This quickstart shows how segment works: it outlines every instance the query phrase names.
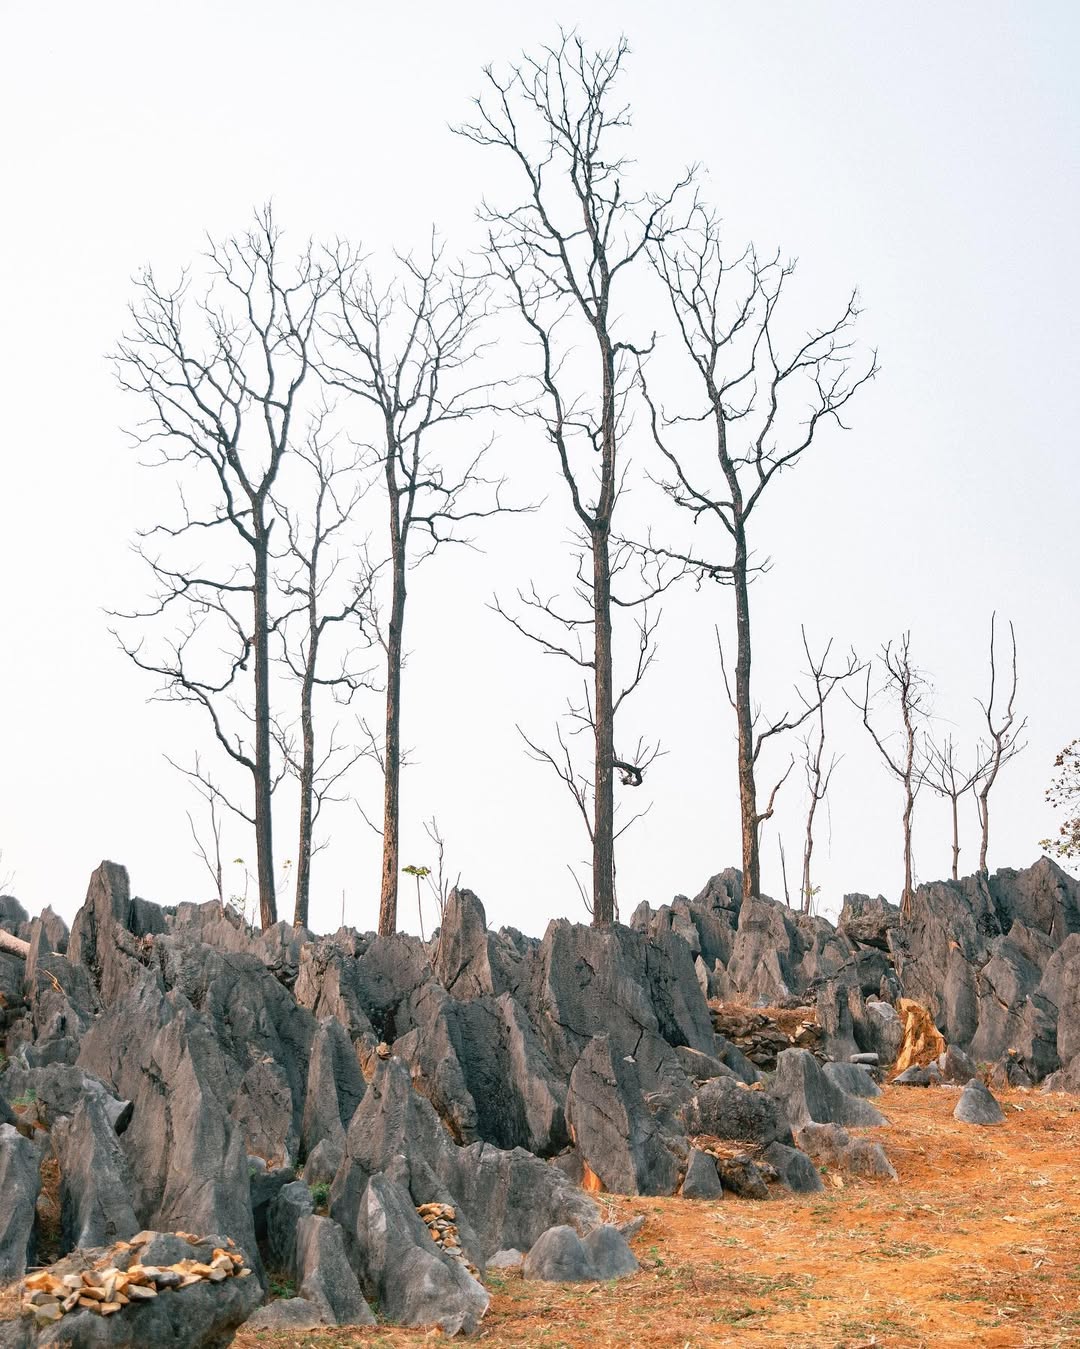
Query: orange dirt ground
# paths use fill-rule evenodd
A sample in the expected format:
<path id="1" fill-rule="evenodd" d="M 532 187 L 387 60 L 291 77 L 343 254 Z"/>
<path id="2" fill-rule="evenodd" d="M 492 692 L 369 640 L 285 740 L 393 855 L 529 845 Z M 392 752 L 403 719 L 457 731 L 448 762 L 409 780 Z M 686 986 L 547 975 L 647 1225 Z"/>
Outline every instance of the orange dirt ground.
<path id="1" fill-rule="evenodd" d="M 998 1094 L 1008 1118 L 1001 1128 L 978 1129 L 952 1120 L 956 1090 L 888 1087 L 878 1103 L 892 1123 L 871 1133 L 883 1143 L 899 1174 L 899 1184 L 851 1179 L 816 1196 L 782 1196 L 768 1202 L 602 1198 L 616 1219 L 646 1214 L 645 1227 L 632 1243 L 643 1269 L 619 1283 L 563 1286 L 526 1283 L 517 1272 L 488 1276 L 493 1301 L 476 1339 L 493 1348 L 588 1346 L 592 1349 L 695 1349 L 699 1346 L 784 1346 L 788 1349 L 948 1349 L 952 1346 L 1080 1346 L 1080 1098 L 1014 1090 Z M 392 1349 L 442 1340 L 441 1333 L 383 1328 L 237 1336 L 236 1349 L 360 1346 Z"/>

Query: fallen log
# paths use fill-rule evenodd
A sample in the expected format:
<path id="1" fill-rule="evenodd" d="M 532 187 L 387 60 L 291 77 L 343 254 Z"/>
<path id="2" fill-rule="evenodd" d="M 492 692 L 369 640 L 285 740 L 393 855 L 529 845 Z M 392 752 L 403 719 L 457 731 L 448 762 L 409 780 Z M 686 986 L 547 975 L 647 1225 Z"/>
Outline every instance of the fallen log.
<path id="1" fill-rule="evenodd" d="M 28 958 L 30 949 L 29 943 L 15 936 L 0 927 L 0 949 L 20 957 L 24 960 Z"/>

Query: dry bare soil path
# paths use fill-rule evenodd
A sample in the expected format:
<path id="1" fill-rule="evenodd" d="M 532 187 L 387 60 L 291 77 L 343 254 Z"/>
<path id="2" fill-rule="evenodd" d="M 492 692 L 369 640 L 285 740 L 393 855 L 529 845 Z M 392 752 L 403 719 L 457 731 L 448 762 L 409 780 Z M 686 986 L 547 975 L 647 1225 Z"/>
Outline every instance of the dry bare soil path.
<path id="1" fill-rule="evenodd" d="M 815 1196 L 786 1196 L 764 1203 L 734 1200 L 701 1204 L 677 1199 L 610 1199 L 612 1217 L 647 1216 L 644 1228 L 632 1243 L 643 1269 L 634 1277 L 608 1285 L 552 1285 L 524 1282 L 518 1273 L 489 1276 L 492 1305 L 476 1339 L 491 1347 L 590 1346 L 594 1349 L 718 1346 L 870 1349 L 946 1349 L 950 1346 L 1080 1346 L 1080 1098 L 1020 1091 L 998 1093 L 1008 1120 L 999 1128 L 977 1129 L 952 1120 L 956 1091 L 889 1087 L 877 1103 L 892 1122 L 872 1135 L 882 1141 L 899 1174 L 898 1184 L 847 1179 Z M 281 1335 L 239 1334 L 237 1349 L 265 1346 L 325 1349 L 357 1345 L 391 1349 L 441 1340 L 441 1333 L 380 1329 Z"/>

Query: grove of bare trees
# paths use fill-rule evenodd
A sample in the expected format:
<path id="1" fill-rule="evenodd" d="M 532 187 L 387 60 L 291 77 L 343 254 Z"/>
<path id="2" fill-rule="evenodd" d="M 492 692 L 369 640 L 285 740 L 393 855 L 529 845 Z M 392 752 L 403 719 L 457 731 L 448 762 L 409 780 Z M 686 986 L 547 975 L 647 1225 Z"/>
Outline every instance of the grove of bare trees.
<path id="1" fill-rule="evenodd" d="M 490 69 L 460 135 L 499 168 L 501 187 L 479 205 L 480 243 L 455 264 L 434 231 L 424 253 L 401 251 L 388 266 L 343 239 L 291 248 L 268 207 L 239 235 L 213 242 L 176 282 L 144 270 L 115 359 L 119 381 L 138 406 L 128 428 L 145 461 L 175 494 L 171 516 L 157 514 L 135 544 L 151 575 L 148 601 L 113 615 L 122 651 L 155 681 L 154 697 L 196 709 L 205 732 L 189 760 L 176 763 L 201 797 L 203 816 L 188 815 L 197 852 L 224 903 L 223 836 L 248 830 L 255 843 L 258 921 L 274 924 L 285 877 L 294 888 L 293 922 L 305 926 L 332 806 L 344 804 L 381 836 L 378 931 L 397 931 L 400 876 L 428 879 L 431 868 L 401 861 L 408 654 L 427 640 L 408 603 L 416 568 L 437 585 L 435 557 L 538 505 L 515 479 L 524 452 L 548 463 L 565 533 L 549 543 L 564 565 L 564 584 L 552 590 L 522 571 L 497 587 L 491 608 L 574 682 L 554 728 L 521 728 L 523 752 L 555 771 L 589 837 L 588 882 L 575 878 L 596 926 L 618 917 L 616 840 L 644 811 L 621 811 L 619 789 L 640 789 L 660 752 L 664 726 L 628 732 L 628 702 L 655 664 L 663 604 L 677 586 L 730 588 L 734 652 L 720 632 L 727 618 L 698 603 L 719 643 L 714 683 L 734 717 L 734 747 L 709 746 L 738 791 L 744 898 L 761 894 L 761 837 L 796 762 L 794 751 L 763 776 L 783 737 L 801 745 L 806 807 L 799 904 L 812 911 L 816 828 L 839 757 L 830 753 L 826 708 L 835 690 L 866 670 L 862 699 L 850 696 L 886 770 L 903 789 L 903 907 L 915 892 L 912 817 L 924 782 L 951 804 L 953 877 L 960 851 L 960 804 L 972 793 L 981 829 L 980 870 L 987 869 L 990 791 L 1019 746 L 1016 641 L 1011 624 L 1011 672 L 1000 675 L 992 620 L 985 738 L 962 768 L 952 737 L 930 739 L 929 682 L 912 662 L 910 635 L 884 645 L 876 661 L 834 657 L 834 637 L 815 655 L 802 628 L 807 670 L 794 673 L 792 706 L 770 717 L 754 702 L 753 582 L 770 567 L 765 502 L 773 486 L 846 425 L 847 410 L 878 372 L 876 352 L 862 344 L 854 290 L 817 320 L 802 311 L 791 262 L 750 245 L 729 251 L 693 167 L 655 186 L 638 182 L 631 117 L 619 87 L 629 48 L 594 49 L 572 34 L 501 71 Z M 295 858 L 275 855 L 275 797 L 297 808 Z M 379 771 L 382 813 L 366 803 L 371 765 Z M 444 904 L 443 839 L 428 825 L 439 856 L 436 899 Z M 624 509 L 629 492 L 652 494 L 644 511 Z M 1069 746 L 1060 761 L 1063 795 L 1075 758 Z"/>

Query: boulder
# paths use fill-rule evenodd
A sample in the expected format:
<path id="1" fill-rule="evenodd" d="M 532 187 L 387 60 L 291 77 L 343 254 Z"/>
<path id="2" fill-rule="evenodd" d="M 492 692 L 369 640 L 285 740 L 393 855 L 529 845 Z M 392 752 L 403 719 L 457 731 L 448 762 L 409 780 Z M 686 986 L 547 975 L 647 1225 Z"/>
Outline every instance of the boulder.
<path id="1" fill-rule="evenodd" d="M 893 1077 L 891 1085 L 898 1086 L 927 1087 L 941 1085 L 942 1077 L 940 1070 L 935 1061 L 925 1066 L 914 1064 Z"/>
<path id="2" fill-rule="evenodd" d="M 340 1167 L 344 1157 L 345 1144 L 344 1135 L 340 1140 L 324 1139 L 316 1145 L 305 1161 L 303 1169 L 303 1178 L 308 1185 L 331 1184 Z"/>
<path id="3" fill-rule="evenodd" d="M 690 950 L 682 939 L 669 932 L 654 938 L 618 925 L 597 929 L 553 919 L 535 955 L 528 962 L 527 974 L 515 993 L 538 1035 L 555 1074 L 565 1081 L 593 1038 L 607 1035 L 614 1058 L 634 1057 L 640 1087 L 648 1092 L 672 1083 L 685 1089 L 689 1084 L 673 1050 L 680 1044 L 710 1055 L 714 1045 L 711 1015 L 695 976 Z"/>
<path id="4" fill-rule="evenodd" d="M 512 1248 L 495 1252 L 487 1261 L 487 1270 L 499 1270 L 520 1268 L 524 1260 L 524 1253 Z"/>
<path id="5" fill-rule="evenodd" d="M 977 1067 L 968 1055 L 956 1045 L 949 1044 L 936 1062 L 944 1082 L 963 1085 L 977 1075 Z"/>
<path id="6" fill-rule="evenodd" d="M 349 1262 L 342 1229 L 330 1219 L 309 1214 L 300 1218 L 296 1228 L 295 1245 L 295 1275 L 299 1294 L 315 1306 L 326 1324 L 347 1326 L 375 1324 L 375 1319 L 363 1296 L 361 1288 Z"/>
<path id="7" fill-rule="evenodd" d="M 176 1349 L 197 1349 L 229 1342 L 235 1329 L 247 1320 L 263 1296 L 259 1283 L 255 1277 L 228 1277 L 216 1283 L 203 1279 L 177 1291 L 169 1291 L 143 1301 L 132 1301 L 107 1319 L 88 1310 L 71 1312 L 38 1333 L 34 1346 L 55 1345 L 91 1349 L 146 1349 L 172 1345 Z M 128 1251 L 96 1248 L 75 1251 L 49 1268 L 49 1272 L 59 1278 L 112 1264 L 121 1269 L 150 1256 L 155 1259 L 174 1250 L 183 1258 L 210 1261 L 213 1249 L 224 1243 L 224 1237 L 214 1236 L 194 1244 L 168 1233 L 146 1233 L 151 1240 Z"/>
<path id="8" fill-rule="evenodd" d="M 740 1198 L 759 1200 L 769 1199 L 768 1177 L 763 1167 L 745 1153 L 732 1156 L 715 1158 L 717 1171 L 723 1189 Z"/>
<path id="9" fill-rule="evenodd" d="M 904 1036 L 903 1024 L 893 1005 L 880 999 L 868 999 L 863 1005 L 855 1026 L 855 1035 L 866 1051 L 876 1053 L 881 1064 L 894 1063 L 900 1052 Z"/>
<path id="10" fill-rule="evenodd" d="M 640 1266 L 629 1247 L 626 1237 L 614 1226 L 606 1225 L 597 1228 L 582 1240 L 571 1226 L 559 1225 L 544 1232 L 525 1256 L 522 1275 L 526 1279 L 553 1282 L 591 1282 L 621 1278 L 637 1272 Z"/>
<path id="11" fill-rule="evenodd" d="M 35 1207 L 40 1187 L 39 1156 L 36 1146 L 9 1124 L 0 1124 L 0 1285 L 21 1277 L 25 1272 L 33 1247 Z"/>
<path id="12" fill-rule="evenodd" d="M 793 1128 L 800 1129 L 807 1123 L 831 1123 L 856 1127 L 867 1127 L 887 1123 L 885 1117 L 865 1099 L 849 1094 L 829 1080 L 812 1054 L 805 1050 L 793 1049 L 782 1052 L 778 1057 L 777 1069 L 768 1092 L 783 1108 Z"/>
<path id="13" fill-rule="evenodd" d="M 1005 1117 L 997 1101 L 987 1087 L 977 1078 L 972 1078 L 962 1092 L 953 1113 L 956 1120 L 966 1123 L 983 1126 L 1003 1124 Z"/>
<path id="14" fill-rule="evenodd" d="M 762 1153 L 762 1158 L 775 1169 L 780 1180 L 787 1188 L 796 1193 L 814 1193 L 822 1190 L 824 1186 L 820 1173 L 810 1158 L 801 1150 L 778 1143 L 772 1143 Z"/>
<path id="15" fill-rule="evenodd" d="M 852 1063 L 826 1063 L 823 1067 L 824 1074 L 833 1085 L 850 1095 L 872 1099 L 881 1096 L 880 1089 L 872 1077 L 868 1066 Z"/>
<path id="16" fill-rule="evenodd" d="M 791 1144 L 791 1125 L 776 1100 L 759 1090 L 754 1090 L 731 1078 L 717 1078 L 705 1082 L 683 1109 L 682 1116 L 690 1135 L 709 1135 L 717 1138 L 750 1142 L 764 1146 L 775 1141 Z"/>
<path id="17" fill-rule="evenodd" d="M 836 930 L 853 942 L 885 951 L 889 950 L 888 935 L 890 931 L 900 926 L 900 909 L 879 895 L 874 900 L 863 894 L 845 894 Z"/>
<path id="18" fill-rule="evenodd" d="M 867 1178 L 897 1180 L 897 1174 L 880 1144 L 864 1138 L 851 1136 L 847 1130 L 835 1124 L 822 1124 L 806 1123 L 800 1129 L 797 1136 L 798 1146 L 814 1161 L 836 1167 L 849 1173 Z"/>
<path id="19" fill-rule="evenodd" d="M 132 1237 L 142 1228 L 132 1206 L 133 1180 L 119 1140 L 107 1116 L 101 1095 L 89 1094 L 82 1098 L 69 1121 L 61 1120 L 52 1128 L 52 1138 L 61 1174 L 61 1221 L 65 1249 L 105 1246 Z"/>
<path id="20" fill-rule="evenodd" d="M 682 1198 L 708 1200 L 721 1198 L 723 1191 L 717 1170 L 715 1159 L 708 1153 L 692 1148 L 690 1152 L 686 1171 L 681 1190 Z"/>
<path id="21" fill-rule="evenodd" d="M 244 1324 L 244 1329 L 251 1331 L 282 1333 L 321 1329 L 324 1323 L 322 1312 L 315 1304 L 301 1296 L 277 1299 L 260 1308 L 251 1315 Z"/>
<path id="22" fill-rule="evenodd" d="M 645 1107 L 635 1062 L 616 1053 L 609 1037 L 600 1034 L 590 1042 L 572 1071 L 567 1097 L 567 1116 L 574 1142 L 584 1161 L 608 1190 L 616 1193 L 672 1195 L 678 1182 L 679 1161 L 654 1118 Z"/>
<path id="23" fill-rule="evenodd" d="M 595 1228 L 583 1238 L 583 1243 L 599 1279 L 605 1281 L 626 1277 L 640 1270 L 639 1263 L 630 1248 L 626 1237 L 617 1226 L 605 1224 Z"/>
<path id="24" fill-rule="evenodd" d="M 571 1226 L 559 1225 L 545 1231 L 525 1256 L 522 1271 L 524 1279 L 563 1283 L 576 1282 L 595 1282 L 599 1277 L 587 1247 Z"/>

